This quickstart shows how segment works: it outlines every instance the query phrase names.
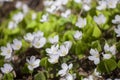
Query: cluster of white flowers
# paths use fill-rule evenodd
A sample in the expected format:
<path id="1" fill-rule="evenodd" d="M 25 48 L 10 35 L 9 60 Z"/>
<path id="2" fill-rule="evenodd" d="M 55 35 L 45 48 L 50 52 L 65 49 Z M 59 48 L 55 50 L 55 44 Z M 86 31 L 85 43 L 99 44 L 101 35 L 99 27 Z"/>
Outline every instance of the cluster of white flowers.
<path id="1" fill-rule="evenodd" d="M 18 9 L 22 10 L 23 14 L 26 15 L 24 14 L 28 13 L 29 9 L 27 5 L 24 3 L 20 1 L 17 1 L 15 7 Z"/>
<path id="2" fill-rule="evenodd" d="M 27 33 L 24 37 L 24 39 L 30 43 L 31 45 L 32 46 L 36 48 L 42 48 L 46 43 L 46 38 L 42 35 L 44 35 L 44 33 L 40 31 L 36 31 L 38 32 L 34 32 L 33 34 L 31 33 Z"/>
<path id="3" fill-rule="evenodd" d="M 19 12 L 15 14 L 14 15 L 12 19 L 8 24 L 8 28 L 11 29 L 15 29 L 17 26 L 23 19 L 26 14 L 27 12 L 28 14 L 29 9 L 27 5 L 19 1 L 15 3 L 17 4 L 14 6 L 18 9 L 22 9 L 22 12 Z"/>
<path id="4" fill-rule="evenodd" d="M 44 0 L 44 4 L 47 8 L 46 7 L 46 11 L 53 14 L 57 12 L 59 10 L 63 10 L 63 8 L 64 10 L 63 5 L 66 5 L 67 4 L 69 0 L 54 0 L 56 1 L 52 0 L 53 1 L 46 0 L 45 2 Z"/>
<path id="5" fill-rule="evenodd" d="M 65 63 L 64 63 L 61 65 L 62 69 L 57 73 L 61 76 L 60 80 L 75 80 L 76 76 L 76 74 L 71 74 L 70 75 L 69 70 L 72 69 L 73 65 L 72 63 L 68 65 Z"/>
<path id="6" fill-rule="evenodd" d="M 16 15 L 15 13 L 12 19 L 8 24 L 8 28 L 11 29 L 12 29 L 16 28 L 20 21 L 21 23 L 22 19 L 23 21 L 24 15 L 22 12 L 18 12 Z"/>
<path id="7" fill-rule="evenodd" d="M 14 39 L 13 42 L 13 44 L 7 43 L 7 46 L 6 47 L 4 46 L 1 47 L 1 54 L 0 55 L 4 56 L 5 57 L 5 61 L 7 60 L 9 63 L 11 61 L 13 53 L 13 50 L 20 50 L 22 46 L 22 42 L 20 40 L 16 39 Z M 13 69 L 13 68 L 10 64 L 6 63 L 3 65 L 5 66 L 1 68 L 1 71 L 5 74 L 10 73 Z"/>
<path id="8" fill-rule="evenodd" d="M 117 5 L 119 0 L 98 0 L 98 2 L 99 6 L 96 7 L 98 11 L 99 10 L 103 10 L 107 8 L 111 8 L 112 9 L 116 8 Z"/>
<path id="9" fill-rule="evenodd" d="M 5 57 L 6 61 L 7 59 L 11 59 L 13 51 L 14 50 L 20 50 L 20 49 L 22 46 L 22 42 L 20 40 L 16 39 L 14 39 L 13 42 L 13 44 L 7 43 L 7 45 L 8 46 L 4 47 L 5 46 L 1 47 L 1 52 L 2 50 L 1 55 Z"/>
<path id="10" fill-rule="evenodd" d="M 117 28 L 114 29 L 114 30 L 117 35 L 117 37 L 120 37 L 120 15 L 116 15 L 114 20 L 112 20 L 113 25 L 114 24 L 117 24 Z"/>
<path id="11" fill-rule="evenodd" d="M 39 67 L 40 61 L 40 59 L 36 59 L 36 57 L 35 56 L 31 56 L 29 61 L 29 59 L 26 59 L 26 60 L 28 64 L 28 69 L 32 71 L 35 70 L 33 69 Z"/>
<path id="12" fill-rule="evenodd" d="M 89 11 L 91 8 L 91 4 L 92 0 L 73 0 L 77 3 L 81 3 L 82 4 L 82 8 L 86 11 Z"/>
<path id="13" fill-rule="evenodd" d="M 115 56 L 116 53 L 116 46 L 114 45 L 110 47 L 106 42 L 105 46 L 104 46 L 104 52 L 101 53 L 103 55 L 103 59 L 110 59 L 112 56 Z M 94 64 L 96 64 L 96 65 L 100 63 L 100 55 L 99 52 L 97 51 L 97 49 L 92 49 L 90 51 L 91 56 L 88 57 L 89 60 L 94 61 Z M 105 53 L 104 53 L 105 52 Z"/>
<path id="14" fill-rule="evenodd" d="M 47 48 L 46 51 L 48 54 L 47 54 L 49 57 L 48 61 L 53 64 L 56 63 L 58 63 L 58 60 L 60 56 L 63 57 L 61 56 L 66 56 L 68 53 L 72 45 L 73 44 L 69 41 L 64 42 L 61 46 L 60 44 L 60 48 L 58 44 L 55 44 L 50 47 L 52 48 Z"/>

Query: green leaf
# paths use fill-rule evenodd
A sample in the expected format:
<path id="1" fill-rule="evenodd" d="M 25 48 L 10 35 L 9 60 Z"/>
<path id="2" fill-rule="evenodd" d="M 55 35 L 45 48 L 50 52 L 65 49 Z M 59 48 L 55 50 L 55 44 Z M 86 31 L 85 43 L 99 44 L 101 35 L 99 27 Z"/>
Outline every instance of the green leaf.
<path id="1" fill-rule="evenodd" d="M 30 22 L 27 26 L 27 28 L 34 28 L 37 24 L 37 22 L 35 21 Z"/>
<path id="2" fill-rule="evenodd" d="M 120 59 L 117 65 L 118 67 L 119 69 L 120 67 Z"/>
<path id="3" fill-rule="evenodd" d="M 40 64 L 41 66 L 46 67 L 48 66 L 48 59 L 49 58 L 46 57 L 42 58 Z"/>
<path id="4" fill-rule="evenodd" d="M 112 59 L 107 59 L 109 60 L 104 60 L 99 63 L 97 67 L 98 71 L 102 73 L 106 73 L 104 72 L 109 73 L 114 70 L 117 66 L 117 65 L 116 61 Z"/>
<path id="5" fill-rule="evenodd" d="M 12 73 L 7 73 L 9 74 L 5 74 L 3 77 L 3 80 L 15 80 L 12 78 L 14 78 Z"/>
<path id="6" fill-rule="evenodd" d="M 37 73 L 34 77 L 34 80 L 46 80 L 46 78 L 43 72 L 41 72 Z"/>
<path id="7" fill-rule="evenodd" d="M 101 35 L 101 30 L 96 26 L 95 25 L 92 36 L 96 38 L 99 38 Z"/>

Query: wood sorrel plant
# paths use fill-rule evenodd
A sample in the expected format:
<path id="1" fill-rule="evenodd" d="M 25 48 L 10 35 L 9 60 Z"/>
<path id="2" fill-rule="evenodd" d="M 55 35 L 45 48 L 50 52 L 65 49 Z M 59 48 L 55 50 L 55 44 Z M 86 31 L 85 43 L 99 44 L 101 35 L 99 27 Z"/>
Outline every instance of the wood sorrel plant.
<path id="1" fill-rule="evenodd" d="M 32 80 L 97 80 L 102 79 L 100 80 L 113 79 L 120 79 L 120 53 L 119 55 L 120 49 L 120 44 L 119 40 L 120 34 L 120 12 L 119 14 L 120 6 L 120 0 L 100 0 L 102 1 L 94 0 L 52 0 L 50 1 L 48 0 L 43 1 L 44 6 L 44 10 L 40 12 L 36 12 L 32 10 L 25 4 L 21 2 L 16 2 L 15 7 L 16 9 L 12 11 L 9 15 L 0 25 L 0 59 L 1 79 L 6 80 L 16 80 L 20 79 L 25 80 L 29 79 Z"/>

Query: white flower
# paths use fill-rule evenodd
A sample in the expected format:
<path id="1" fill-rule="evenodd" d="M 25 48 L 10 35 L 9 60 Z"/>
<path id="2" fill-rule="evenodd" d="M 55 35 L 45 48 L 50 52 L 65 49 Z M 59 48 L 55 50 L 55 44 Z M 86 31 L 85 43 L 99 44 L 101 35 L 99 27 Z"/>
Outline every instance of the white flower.
<path id="1" fill-rule="evenodd" d="M 18 9 L 20 9 L 22 5 L 22 2 L 21 1 L 17 1 L 15 7 Z"/>
<path id="2" fill-rule="evenodd" d="M 112 20 L 112 23 L 116 24 L 120 24 L 120 15 L 116 15 L 114 20 Z"/>
<path id="3" fill-rule="evenodd" d="M 58 50 L 59 46 L 60 45 L 52 45 L 51 48 L 47 48 L 46 51 L 48 54 L 49 55 L 59 54 Z"/>
<path id="4" fill-rule="evenodd" d="M 58 63 L 59 55 L 60 54 L 56 54 L 52 55 L 49 55 L 49 57 L 48 61 L 53 64 Z"/>
<path id="5" fill-rule="evenodd" d="M 82 27 L 86 26 L 86 22 L 87 24 L 86 19 L 87 18 L 78 18 L 78 20 L 75 25 L 80 28 L 84 28 Z"/>
<path id="6" fill-rule="evenodd" d="M 27 5 L 25 3 L 24 5 L 23 3 L 22 8 L 24 14 L 25 16 L 27 12 L 28 14 L 29 9 Z"/>
<path id="7" fill-rule="evenodd" d="M 53 5 L 49 8 L 46 8 L 46 11 L 52 14 L 55 12 L 57 7 Z"/>
<path id="8" fill-rule="evenodd" d="M 61 16 L 65 18 L 69 18 L 67 17 L 71 14 L 71 10 L 69 9 L 67 10 L 63 13 L 61 13 Z"/>
<path id="9" fill-rule="evenodd" d="M 94 21 L 99 25 L 104 24 L 106 21 L 106 17 L 102 14 L 98 15 L 100 16 L 94 16 Z"/>
<path id="10" fill-rule="evenodd" d="M 114 45 L 110 47 L 107 43 L 106 43 L 104 47 L 104 49 L 106 53 L 109 52 L 113 55 L 117 54 L 116 53 L 116 46 Z"/>
<path id="11" fill-rule="evenodd" d="M 95 65 L 99 64 L 100 61 L 99 56 L 100 56 L 98 51 L 95 49 L 91 49 L 90 52 L 91 56 L 88 57 L 89 60 L 94 61 L 94 64 L 97 64 Z"/>
<path id="12" fill-rule="evenodd" d="M 81 3 L 83 1 L 79 0 L 73 0 L 77 3 Z"/>
<path id="13" fill-rule="evenodd" d="M 94 80 L 94 79 L 92 75 L 89 75 L 88 78 L 83 78 L 83 80 Z"/>
<path id="14" fill-rule="evenodd" d="M 83 3 L 83 8 L 85 11 L 89 11 L 91 9 L 90 5 L 84 4 Z"/>
<path id="15" fill-rule="evenodd" d="M 106 0 L 107 6 L 109 8 L 116 8 L 118 1 L 119 0 Z"/>
<path id="16" fill-rule="evenodd" d="M 62 69 L 57 73 L 61 76 L 64 76 L 69 73 L 69 71 L 73 66 L 73 64 L 72 63 L 68 65 L 65 63 L 64 63 L 61 65 Z"/>
<path id="17" fill-rule="evenodd" d="M 61 45 L 60 48 L 59 52 L 60 50 L 60 56 L 66 56 L 67 55 L 69 51 L 68 47 L 64 46 L 66 45 Z"/>
<path id="18" fill-rule="evenodd" d="M 52 38 L 51 37 L 48 39 L 51 44 L 55 44 L 58 43 L 59 39 L 59 36 L 57 35 Z"/>
<path id="19" fill-rule="evenodd" d="M 39 67 L 40 61 L 40 59 L 36 59 L 36 57 L 35 56 L 31 56 L 29 61 L 29 59 L 26 59 L 26 60 L 28 64 L 28 69 L 32 71 L 33 69 Z"/>
<path id="20" fill-rule="evenodd" d="M 73 75 L 69 73 L 70 74 L 68 74 L 64 77 L 66 77 L 66 80 L 75 80 L 75 77 L 73 73 Z"/>
<path id="21" fill-rule="evenodd" d="M 66 46 L 65 47 L 69 49 L 69 51 L 72 46 L 72 42 L 70 41 L 66 41 L 62 44 Z"/>
<path id="22" fill-rule="evenodd" d="M 8 28 L 11 29 L 13 29 L 17 27 L 17 25 L 14 21 L 10 21 L 8 24 Z"/>
<path id="23" fill-rule="evenodd" d="M 117 28 L 114 29 L 114 30 L 117 35 L 117 37 L 120 37 L 120 25 L 118 25 Z"/>
<path id="24" fill-rule="evenodd" d="M 22 46 L 22 42 L 20 40 L 16 39 L 14 39 L 13 42 L 13 44 L 11 45 L 14 50 L 19 50 Z"/>
<path id="25" fill-rule="evenodd" d="M 74 35 L 74 38 L 77 40 L 82 39 L 82 32 L 80 31 L 76 31 Z"/>
<path id="26" fill-rule="evenodd" d="M 95 67 L 93 74 L 94 76 L 101 77 L 100 75 L 102 74 L 98 72 L 96 68 Z"/>
<path id="27" fill-rule="evenodd" d="M 16 22 L 17 24 L 23 20 L 24 16 L 25 15 L 21 12 L 20 12 L 16 14 L 15 14 L 12 19 L 12 20 Z"/>
<path id="28" fill-rule="evenodd" d="M 35 38 L 32 43 L 32 45 L 36 48 L 42 48 L 46 43 L 46 38 L 42 37 L 43 38 L 38 39 L 40 38 Z"/>
<path id="29" fill-rule="evenodd" d="M 1 47 L 1 51 L 2 51 L 1 55 L 6 57 L 4 58 L 6 59 L 10 59 L 12 55 L 12 48 L 10 44 L 8 42 L 7 47 Z"/>
<path id="30" fill-rule="evenodd" d="M 29 42 L 32 42 L 34 39 L 34 35 L 30 33 L 27 33 L 24 37 L 25 40 Z"/>
<path id="31" fill-rule="evenodd" d="M 32 16 L 32 20 L 35 20 L 37 17 L 36 13 L 33 13 Z"/>
<path id="32" fill-rule="evenodd" d="M 110 59 L 112 56 L 112 54 L 103 54 L 103 58 L 106 59 Z"/>
<path id="33" fill-rule="evenodd" d="M 44 33 L 40 31 L 35 32 L 33 34 L 35 39 L 36 38 L 42 38 L 44 34 Z"/>
<path id="34" fill-rule="evenodd" d="M 103 0 L 98 2 L 99 4 L 99 6 L 95 7 L 99 10 L 102 10 L 106 9 L 107 5 L 107 2 Z"/>
<path id="35" fill-rule="evenodd" d="M 5 63 L 7 64 L 3 64 L 5 65 L 1 68 L 2 73 L 6 74 L 11 72 L 13 69 L 13 67 L 9 64 Z"/>
<path id="36" fill-rule="evenodd" d="M 45 14 L 41 17 L 43 18 L 39 21 L 42 22 L 47 22 L 48 20 L 48 14 Z"/>

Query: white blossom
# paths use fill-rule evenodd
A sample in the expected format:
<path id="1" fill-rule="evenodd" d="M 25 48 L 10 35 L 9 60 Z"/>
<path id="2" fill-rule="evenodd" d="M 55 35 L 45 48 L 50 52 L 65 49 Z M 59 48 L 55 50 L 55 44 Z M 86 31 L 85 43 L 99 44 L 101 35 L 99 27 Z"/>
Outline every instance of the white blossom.
<path id="1" fill-rule="evenodd" d="M 35 70 L 33 69 L 39 67 L 40 61 L 40 59 L 36 59 L 36 57 L 35 56 L 31 56 L 29 61 L 29 59 L 26 59 L 26 60 L 28 64 L 28 69 L 32 71 L 33 70 Z"/>
<path id="2" fill-rule="evenodd" d="M 48 54 L 49 55 L 59 54 L 58 50 L 59 46 L 60 45 L 52 45 L 51 48 L 47 48 L 46 51 Z"/>
<path id="3" fill-rule="evenodd" d="M 42 17 L 42 19 L 40 19 L 40 22 L 47 22 L 48 20 L 48 14 L 44 14 Z"/>
<path id="4" fill-rule="evenodd" d="M 35 39 L 36 38 L 42 38 L 44 34 L 42 31 L 38 31 L 33 33 Z"/>
<path id="5" fill-rule="evenodd" d="M 30 33 L 27 33 L 24 37 L 25 40 L 29 42 L 32 42 L 34 39 L 34 35 Z"/>
<path id="6" fill-rule="evenodd" d="M 70 49 L 72 46 L 72 42 L 70 41 L 66 41 L 62 44 L 66 46 L 64 47 L 67 47 L 70 51 Z"/>
<path id="7" fill-rule="evenodd" d="M 57 35 L 53 36 L 55 37 L 51 37 L 48 39 L 51 44 L 55 44 L 58 43 L 59 39 L 59 36 Z"/>
<path id="8" fill-rule="evenodd" d="M 117 28 L 114 29 L 114 30 L 117 35 L 117 37 L 120 37 L 120 25 L 118 25 Z"/>
<path id="9" fill-rule="evenodd" d="M 98 15 L 100 16 L 94 16 L 94 21 L 99 25 L 104 24 L 106 21 L 106 17 L 102 14 Z"/>
<path id="10" fill-rule="evenodd" d="M 107 6 L 109 8 L 113 8 L 111 9 L 116 8 L 118 1 L 119 0 L 106 0 Z"/>
<path id="11" fill-rule="evenodd" d="M 82 39 L 82 32 L 80 31 L 76 31 L 74 35 L 74 37 L 77 41 L 78 40 Z"/>
<path id="12" fill-rule="evenodd" d="M 2 50 L 1 55 L 6 57 L 4 58 L 6 59 L 10 59 L 12 56 L 12 48 L 10 44 L 8 42 L 7 47 L 1 47 L 1 52 Z"/>
<path id="13" fill-rule="evenodd" d="M 85 11 L 89 11 L 91 8 L 91 6 L 86 4 L 85 5 L 84 3 L 83 8 Z"/>
<path id="14" fill-rule="evenodd" d="M 60 48 L 59 52 L 60 50 L 60 56 L 66 56 L 68 54 L 69 50 L 69 48 L 64 45 L 61 45 Z"/>
<path id="15" fill-rule="evenodd" d="M 82 28 L 86 26 L 87 22 L 86 23 L 86 18 L 78 18 L 78 20 L 75 25 L 80 28 Z"/>
<path id="16" fill-rule="evenodd" d="M 20 40 L 16 39 L 14 39 L 13 41 L 13 45 L 12 43 L 11 45 L 14 50 L 19 50 L 22 46 L 22 42 Z"/>
<path id="17" fill-rule="evenodd" d="M 112 54 L 110 54 L 106 53 L 108 54 L 103 54 L 103 58 L 106 59 L 110 59 L 112 56 Z"/>
<path id="18" fill-rule="evenodd" d="M 109 52 L 113 55 L 117 54 L 116 53 L 116 46 L 114 45 L 110 47 L 107 43 L 106 43 L 104 47 L 104 49 L 106 53 Z"/>
<path id="19" fill-rule="evenodd" d="M 15 7 L 18 9 L 20 9 L 22 5 L 22 2 L 21 1 L 17 1 Z"/>
<path id="20" fill-rule="evenodd" d="M 89 60 L 94 61 L 94 64 L 97 64 L 95 65 L 99 64 L 100 61 L 99 56 L 100 56 L 98 51 L 96 50 L 98 49 L 91 49 L 90 52 L 91 56 L 88 57 Z"/>
<path id="21" fill-rule="evenodd" d="M 120 24 L 120 15 L 116 15 L 114 20 L 112 20 L 112 23 L 116 24 Z"/>
<path id="22" fill-rule="evenodd" d="M 15 14 L 12 18 L 13 21 L 18 24 L 18 23 L 22 21 L 24 17 L 24 14 L 22 12 L 18 12 L 20 13 Z"/>
<path id="23" fill-rule="evenodd" d="M 48 61 L 53 64 L 58 63 L 59 58 L 59 54 L 55 54 L 53 55 L 49 55 L 49 57 Z"/>
<path id="24" fill-rule="evenodd" d="M 102 1 L 98 1 L 99 5 L 100 6 L 95 7 L 99 10 L 103 10 L 107 8 L 107 2 L 103 0 Z"/>
<path id="25" fill-rule="evenodd" d="M 13 67 L 11 65 L 6 63 L 6 65 L 5 63 L 3 67 L 1 67 L 1 69 L 2 73 L 6 74 L 11 72 L 13 69 Z"/>
<path id="26" fill-rule="evenodd" d="M 67 10 L 63 13 L 61 13 L 61 16 L 65 18 L 69 18 L 67 17 L 71 14 L 71 10 L 69 9 Z"/>
<path id="27" fill-rule="evenodd" d="M 43 38 L 35 38 L 32 43 L 32 45 L 36 48 L 42 48 L 46 43 L 46 38 L 42 37 Z"/>
<path id="28" fill-rule="evenodd" d="M 65 63 L 64 63 L 61 65 L 62 69 L 57 73 L 61 76 L 64 76 L 69 73 L 69 71 L 73 66 L 73 64 L 72 63 L 68 65 Z"/>
<path id="29" fill-rule="evenodd" d="M 77 3 L 81 3 L 83 1 L 81 0 L 73 0 Z"/>
<path id="30" fill-rule="evenodd" d="M 14 21 L 10 21 L 8 24 L 8 28 L 11 29 L 13 29 L 17 27 L 17 25 Z"/>

